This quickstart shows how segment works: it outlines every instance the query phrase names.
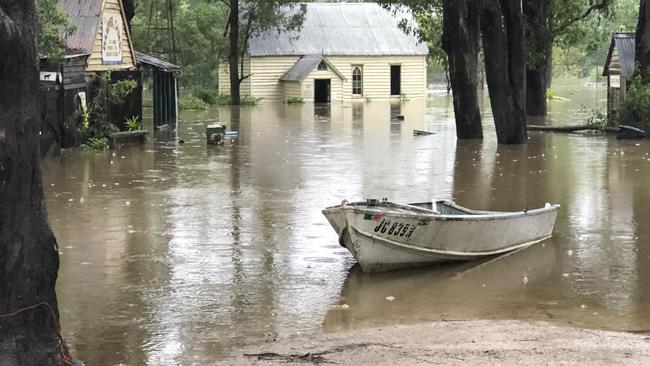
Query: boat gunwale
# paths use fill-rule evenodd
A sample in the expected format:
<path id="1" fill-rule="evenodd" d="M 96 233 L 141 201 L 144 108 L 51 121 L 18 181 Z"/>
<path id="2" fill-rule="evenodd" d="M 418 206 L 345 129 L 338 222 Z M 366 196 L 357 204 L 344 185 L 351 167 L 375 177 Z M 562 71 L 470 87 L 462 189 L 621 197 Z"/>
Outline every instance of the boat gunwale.
<path id="1" fill-rule="evenodd" d="M 387 202 L 394 207 L 408 210 L 411 212 L 404 212 L 390 211 L 390 206 L 368 206 L 366 202 L 354 202 L 343 206 L 339 205 L 326 208 L 322 212 L 325 214 L 339 210 L 346 211 L 352 211 L 357 214 L 376 213 L 386 216 L 401 218 L 408 218 L 422 220 L 457 221 L 482 221 L 510 219 L 535 216 L 557 212 L 560 208 L 560 204 L 551 204 L 545 207 L 522 211 L 479 211 L 473 210 L 451 203 L 455 207 L 459 207 L 466 211 L 477 212 L 476 214 L 442 214 L 436 211 L 430 210 L 415 206 L 407 205 L 402 205 L 390 202 Z M 438 201 L 447 203 L 450 201 Z"/>

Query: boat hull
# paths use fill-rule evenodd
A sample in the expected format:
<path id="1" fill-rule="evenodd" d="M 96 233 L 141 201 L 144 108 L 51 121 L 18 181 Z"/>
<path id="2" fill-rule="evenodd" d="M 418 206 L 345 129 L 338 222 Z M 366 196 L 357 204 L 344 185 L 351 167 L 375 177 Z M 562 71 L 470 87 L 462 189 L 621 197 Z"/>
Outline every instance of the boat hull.
<path id="1" fill-rule="evenodd" d="M 366 272 L 378 271 L 426 265 L 442 262 L 472 260 L 505 253 L 520 249 L 542 241 L 551 237 L 559 205 L 549 205 L 541 209 L 511 213 L 495 212 L 483 212 L 467 210 L 458 214 L 442 214 L 422 209 L 409 212 L 408 205 L 367 206 L 358 204 L 349 206 L 339 206 L 326 209 L 323 212 L 339 235 L 339 243 L 348 249 Z M 450 211 L 459 206 L 450 206 Z"/>

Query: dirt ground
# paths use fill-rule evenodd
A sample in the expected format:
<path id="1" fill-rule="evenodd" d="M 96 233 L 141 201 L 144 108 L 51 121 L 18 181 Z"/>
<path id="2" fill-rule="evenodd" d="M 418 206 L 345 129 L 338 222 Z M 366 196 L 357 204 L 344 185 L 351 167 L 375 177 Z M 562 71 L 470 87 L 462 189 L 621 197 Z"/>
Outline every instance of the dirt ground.
<path id="1" fill-rule="evenodd" d="M 457 321 L 426 323 L 417 325 L 387 327 L 338 333 L 328 333 L 290 338 L 253 346 L 237 351 L 234 358 L 222 361 L 219 365 L 294 365 L 317 364 L 362 365 L 458 365 L 487 364 L 510 365 L 650 365 L 650 334 L 623 333 L 565 327 L 539 322 L 530 323 L 518 321 L 489 321 Z"/>

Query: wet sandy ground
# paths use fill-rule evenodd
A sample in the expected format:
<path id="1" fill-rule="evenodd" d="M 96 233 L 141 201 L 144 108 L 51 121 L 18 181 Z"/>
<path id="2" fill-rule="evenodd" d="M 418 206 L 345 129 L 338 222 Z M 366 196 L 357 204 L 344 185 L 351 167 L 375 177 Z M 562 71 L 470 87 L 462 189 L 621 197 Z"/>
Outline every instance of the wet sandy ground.
<path id="1" fill-rule="evenodd" d="M 498 321 L 482 320 L 478 321 L 458 321 L 436 322 L 407 326 L 394 326 L 339 333 L 319 334 L 306 337 L 296 337 L 258 345 L 242 350 L 236 358 L 225 360 L 217 365 L 302 365 L 306 363 L 321 364 L 368 365 L 475 365 L 484 364 L 519 365 L 650 365 L 650 333 L 640 334 L 601 331 L 557 326 L 545 322 Z"/>

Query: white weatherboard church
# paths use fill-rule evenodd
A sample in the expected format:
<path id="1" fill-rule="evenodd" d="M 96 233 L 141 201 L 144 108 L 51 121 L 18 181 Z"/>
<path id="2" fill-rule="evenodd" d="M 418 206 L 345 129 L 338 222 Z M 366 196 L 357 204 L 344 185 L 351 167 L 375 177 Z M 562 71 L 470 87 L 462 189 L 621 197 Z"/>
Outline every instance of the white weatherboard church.
<path id="1" fill-rule="evenodd" d="M 300 98 L 306 102 L 326 103 L 331 102 L 348 102 L 356 100 L 424 99 L 426 86 L 426 57 L 429 49 L 413 35 L 406 34 L 398 26 L 404 15 L 395 15 L 374 3 L 306 3 L 306 12 L 304 22 L 299 30 L 288 32 L 269 31 L 252 37 L 244 64 L 244 73 L 251 76 L 241 84 L 241 95 L 248 95 L 268 101 L 286 101 Z M 220 94 L 230 94 L 228 67 L 225 63 L 219 70 Z"/>

